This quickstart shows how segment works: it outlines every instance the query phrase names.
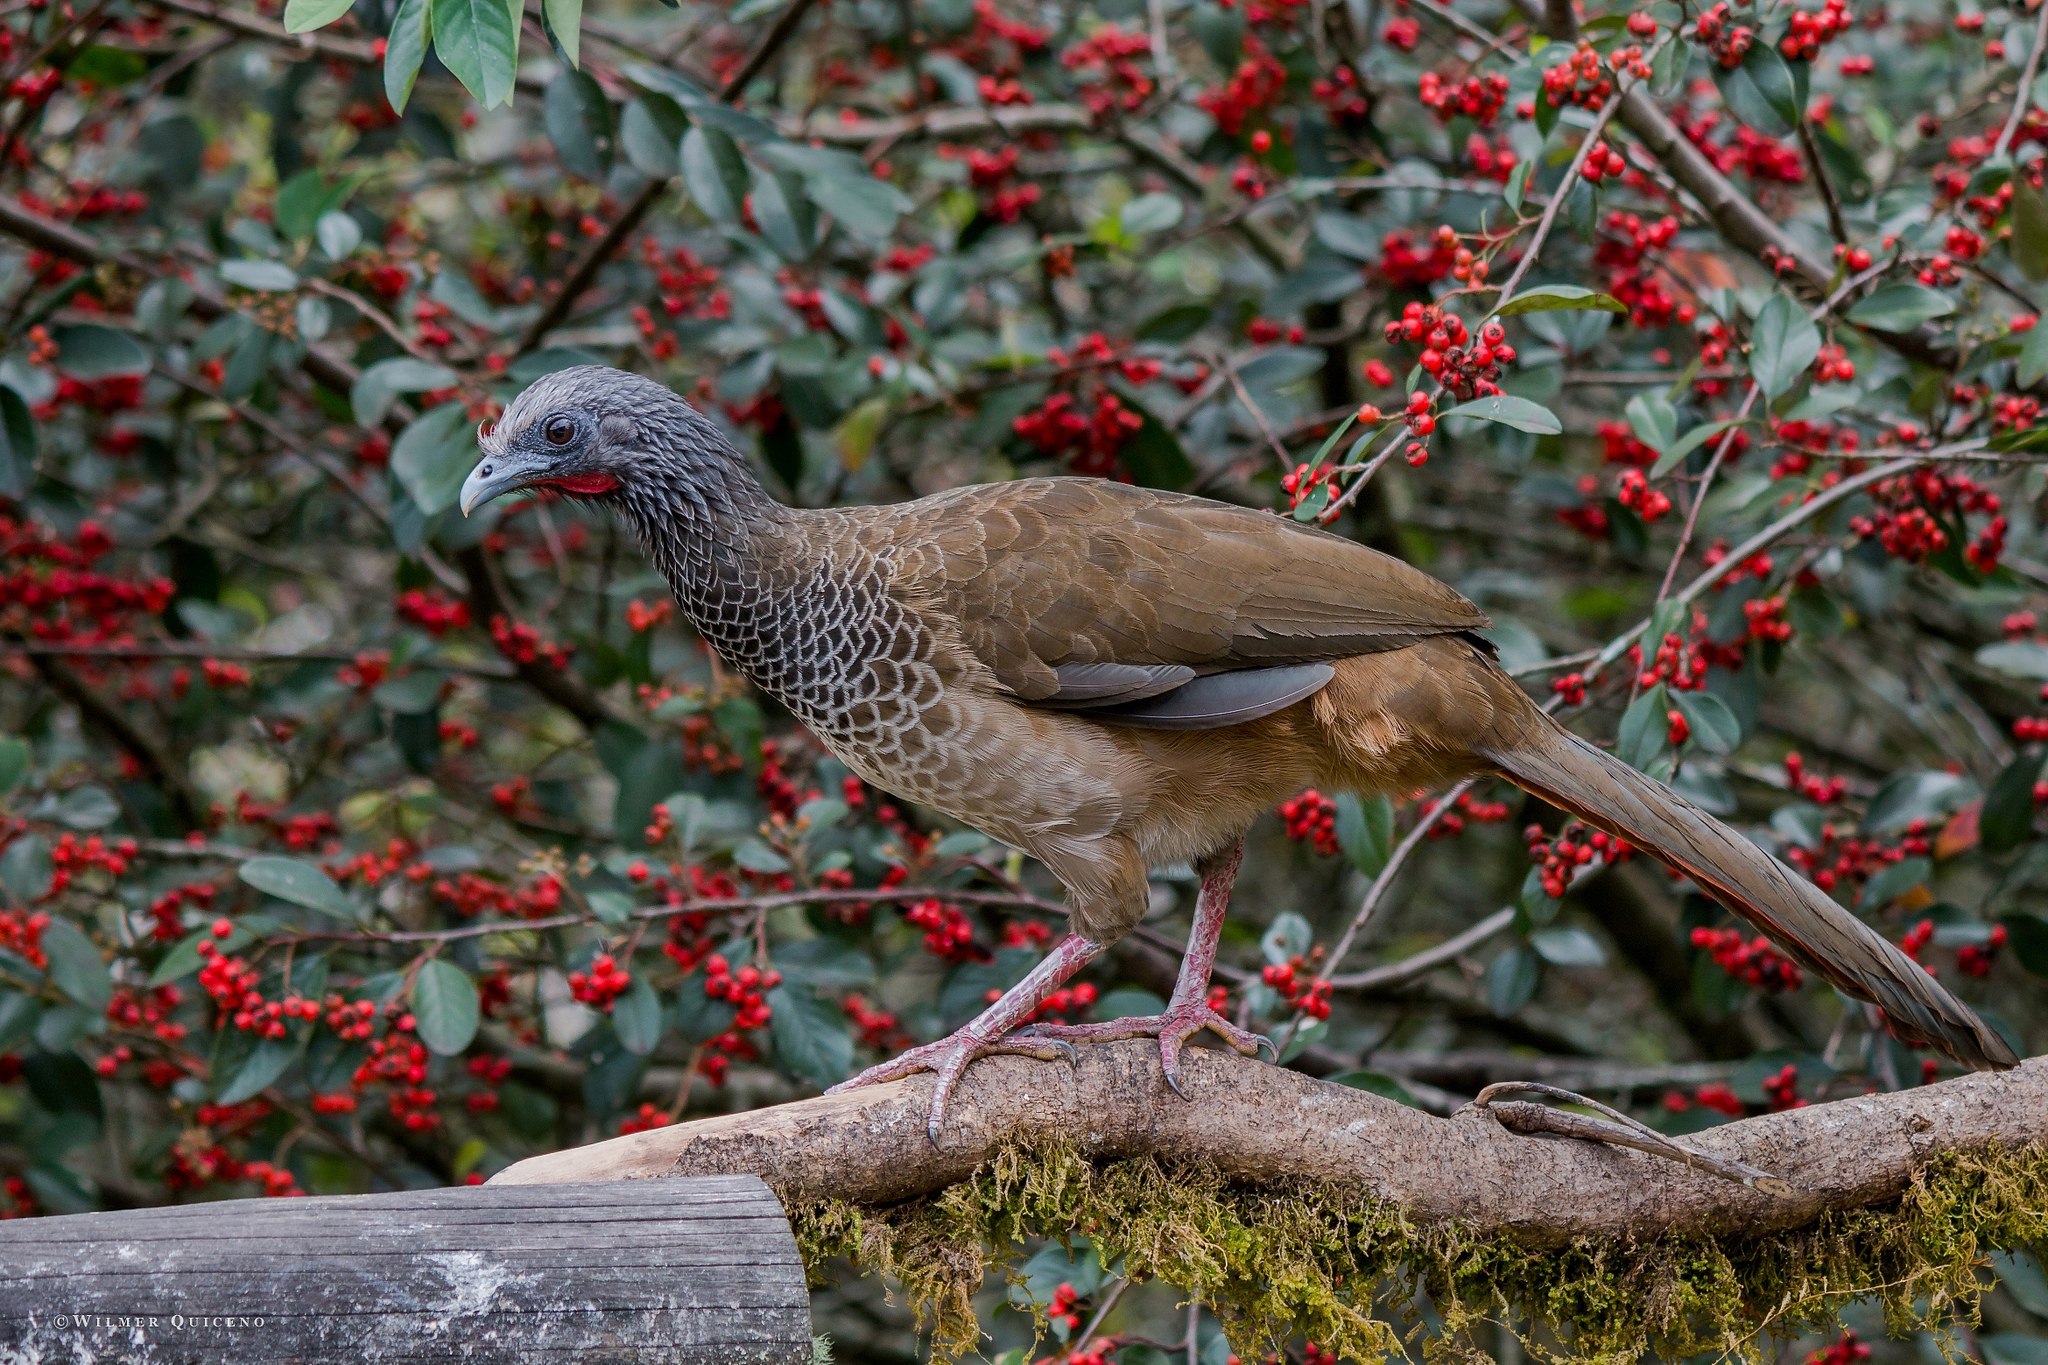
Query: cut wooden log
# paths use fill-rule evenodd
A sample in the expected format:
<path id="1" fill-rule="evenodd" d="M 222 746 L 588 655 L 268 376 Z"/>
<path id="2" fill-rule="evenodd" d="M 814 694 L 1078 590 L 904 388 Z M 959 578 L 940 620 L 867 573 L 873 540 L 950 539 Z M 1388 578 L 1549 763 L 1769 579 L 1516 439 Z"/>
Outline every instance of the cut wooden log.
<path id="1" fill-rule="evenodd" d="M 807 1290 L 796 1244 L 776 1196 L 752 1176 L 720 1176 L 626 1186 L 610 1182 L 531 1187 L 497 1186 L 357 1196 L 232 1201 L 0 1222 L 0 1360 L 182 1362 L 362 1362 L 659 1361 L 666 1365 L 807 1365 L 812 1356 Z"/>

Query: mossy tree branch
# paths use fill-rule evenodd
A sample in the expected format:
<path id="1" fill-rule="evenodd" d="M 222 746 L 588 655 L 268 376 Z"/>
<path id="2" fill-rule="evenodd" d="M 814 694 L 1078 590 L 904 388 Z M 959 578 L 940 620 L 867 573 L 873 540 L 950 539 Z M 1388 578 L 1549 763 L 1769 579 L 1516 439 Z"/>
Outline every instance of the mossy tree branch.
<path id="1" fill-rule="evenodd" d="M 1153 1156 L 1200 1159 L 1228 1181 L 1302 1182 L 1385 1201 L 1410 1221 L 1507 1236 L 1527 1247 L 1555 1246 L 1586 1238 L 1629 1240 L 1658 1236 L 1752 1236 L 1808 1226 L 1828 1213 L 1897 1199 L 1927 1164 L 1947 1154 L 2048 1143 L 2048 1058 L 2004 1074 L 1970 1076 L 1914 1090 L 1853 1098 L 1724 1125 L 1689 1139 L 1701 1150 L 1758 1166 L 1784 1179 L 1794 1193 L 1776 1198 L 1648 1156 L 1587 1143 L 1516 1137 L 1480 1113 L 1443 1118 L 1221 1051 L 1199 1049 L 1187 1058 L 1189 1101 L 1164 1087 L 1153 1044 L 1136 1041 L 1085 1048 L 1076 1067 L 1005 1056 L 977 1062 L 960 1088 L 938 1147 L 924 1137 L 928 1077 L 646 1132 L 518 1162 L 494 1178 L 496 1184 L 737 1173 L 758 1173 L 787 1200 L 826 1199 L 876 1206 L 933 1194 L 965 1181 L 1006 1150 L 1064 1141 L 1095 1162 Z"/>

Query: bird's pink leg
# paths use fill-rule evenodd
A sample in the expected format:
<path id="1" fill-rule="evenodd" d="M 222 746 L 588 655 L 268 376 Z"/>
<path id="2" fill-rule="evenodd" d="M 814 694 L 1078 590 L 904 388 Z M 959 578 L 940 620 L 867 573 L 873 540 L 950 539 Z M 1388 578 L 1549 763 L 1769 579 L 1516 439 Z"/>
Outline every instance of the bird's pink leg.
<path id="1" fill-rule="evenodd" d="M 945 1107 L 970 1062 L 982 1056 L 1005 1053 L 1027 1055 L 1046 1060 L 1075 1058 L 1073 1046 L 1059 1039 L 1007 1035 L 1034 1013 L 1042 1002 L 1102 951 L 1102 945 L 1077 935 L 1068 935 L 1018 983 L 974 1019 L 944 1039 L 910 1049 L 894 1059 L 868 1069 L 826 1092 L 833 1093 L 901 1078 L 919 1071 L 933 1071 L 938 1078 L 929 1103 L 928 1136 L 936 1145 Z"/>
<path id="2" fill-rule="evenodd" d="M 1177 1093 L 1183 1093 L 1180 1084 L 1180 1055 L 1185 1041 L 1205 1028 L 1215 1032 L 1232 1048 L 1246 1055 L 1275 1050 L 1269 1039 L 1236 1026 L 1208 1006 L 1208 991 L 1233 882 L 1241 863 L 1243 846 L 1241 838 L 1228 851 L 1205 860 L 1199 867 L 1201 881 L 1190 936 L 1173 993 L 1163 1015 L 1140 1016 L 1079 1025 L 1035 1024 L 1017 1036 L 1075 1042 L 1100 1042 L 1136 1037 L 1157 1036 L 1165 1078 Z"/>

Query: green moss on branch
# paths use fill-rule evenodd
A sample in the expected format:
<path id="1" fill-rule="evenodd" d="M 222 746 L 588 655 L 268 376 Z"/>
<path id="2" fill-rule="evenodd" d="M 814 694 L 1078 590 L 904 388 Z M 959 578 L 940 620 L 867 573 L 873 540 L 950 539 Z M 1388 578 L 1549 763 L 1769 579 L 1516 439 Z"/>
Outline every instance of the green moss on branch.
<path id="1" fill-rule="evenodd" d="M 1302 1334 L 1347 1359 L 1483 1359 L 1477 1327 L 1509 1324 L 1540 1358 L 1633 1363 L 1649 1350 L 1670 1359 L 1708 1353 L 1761 1361 L 1768 1339 L 1828 1327 L 1845 1304 L 1865 1298 L 1879 1301 L 1894 1331 L 1972 1321 L 1982 1289 L 1977 1270 L 1992 1251 L 2048 1244 L 2048 1148 L 1946 1155 L 1921 1170 L 1902 1198 L 1885 1206 L 1830 1211 L 1806 1228 L 1760 1238 L 1664 1237 L 1533 1250 L 1461 1227 L 1412 1223 L 1399 1208 L 1366 1195 L 1286 1183 L 1256 1186 L 1228 1182 L 1202 1164 L 1147 1158 L 1096 1164 L 1069 1148 L 1009 1148 L 969 1180 L 927 1200 L 879 1209 L 821 1200 L 790 1208 L 807 1264 L 817 1277 L 835 1256 L 898 1283 L 943 1362 L 972 1351 L 980 1334 L 972 1299 L 991 1269 L 1008 1269 L 1027 1240 L 1086 1234 L 1108 1264 L 1191 1291 L 1221 1316 L 1236 1350 L 1245 1357 Z M 1442 1324 L 1425 1332 L 1401 1313 L 1424 1296 Z"/>

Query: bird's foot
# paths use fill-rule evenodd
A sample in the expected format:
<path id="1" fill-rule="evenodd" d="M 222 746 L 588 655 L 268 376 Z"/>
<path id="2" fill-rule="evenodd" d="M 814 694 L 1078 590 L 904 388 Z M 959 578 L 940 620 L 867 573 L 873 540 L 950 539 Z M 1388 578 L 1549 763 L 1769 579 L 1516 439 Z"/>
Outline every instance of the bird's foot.
<path id="1" fill-rule="evenodd" d="M 932 1071 L 936 1078 L 929 1105 L 927 1129 L 929 1141 L 937 1145 L 945 1111 L 958 1084 L 970 1063 L 982 1057 L 1001 1054 L 1030 1056 L 1042 1060 L 1076 1061 L 1076 1050 L 1065 1040 L 1014 1035 L 1003 1037 L 992 1036 L 968 1024 L 942 1040 L 909 1049 L 892 1060 L 878 1064 L 829 1089 L 826 1093 L 834 1094 L 903 1078 L 921 1071 Z"/>
<path id="2" fill-rule="evenodd" d="M 1277 1059 L 1277 1051 L 1269 1038 L 1234 1025 L 1200 999 L 1171 1005 L 1165 1013 L 1155 1016 L 1137 1016 L 1084 1024 L 1033 1024 L 1019 1031 L 1016 1037 L 1075 1043 L 1107 1042 L 1140 1037 L 1157 1037 L 1163 1070 L 1168 1085 L 1185 1099 L 1180 1076 L 1180 1060 L 1184 1042 L 1205 1029 L 1215 1032 L 1232 1050 L 1253 1057 L 1263 1050 Z"/>

